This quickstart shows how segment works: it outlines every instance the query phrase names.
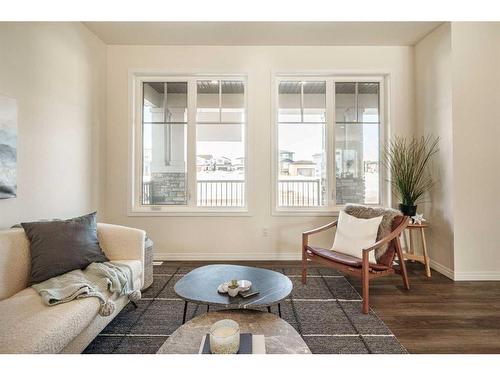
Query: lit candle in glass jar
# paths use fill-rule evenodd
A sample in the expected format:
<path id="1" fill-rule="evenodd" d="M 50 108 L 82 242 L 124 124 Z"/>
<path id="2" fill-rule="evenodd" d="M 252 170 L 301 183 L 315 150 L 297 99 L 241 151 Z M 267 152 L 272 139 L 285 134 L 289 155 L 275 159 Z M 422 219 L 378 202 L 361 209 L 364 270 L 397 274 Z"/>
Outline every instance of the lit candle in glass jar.
<path id="1" fill-rule="evenodd" d="M 240 343 L 240 329 L 238 323 L 229 319 L 225 319 L 217 322 L 212 325 L 209 332 L 210 344 L 210 349 L 212 354 L 235 354 L 238 352 Z"/>

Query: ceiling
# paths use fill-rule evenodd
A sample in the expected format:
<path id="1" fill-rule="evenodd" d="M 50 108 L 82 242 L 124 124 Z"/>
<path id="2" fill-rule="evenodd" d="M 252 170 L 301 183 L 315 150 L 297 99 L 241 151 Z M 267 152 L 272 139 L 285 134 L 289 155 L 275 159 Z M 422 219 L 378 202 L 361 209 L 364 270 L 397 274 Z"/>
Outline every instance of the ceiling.
<path id="1" fill-rule="evenodd" d="M 442 23 L 440 22 L 84 22 L 86 26 L 102 40 L 107 44 L 132 45 L 345 45 L 413 45 L 431 31 Z"/>

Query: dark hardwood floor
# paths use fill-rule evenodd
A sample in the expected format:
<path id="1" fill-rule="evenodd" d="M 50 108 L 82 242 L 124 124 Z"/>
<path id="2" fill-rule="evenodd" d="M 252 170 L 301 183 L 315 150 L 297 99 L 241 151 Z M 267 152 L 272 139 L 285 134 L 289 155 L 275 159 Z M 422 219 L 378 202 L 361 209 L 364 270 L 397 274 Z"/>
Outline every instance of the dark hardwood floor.
<path id="1" fill-rule="evenodd" d="M 406 291 L 402 286 L 402 281 L 399 275 L 379 279 L 370 284 L 370 304 L 379 317 L 386 323 L 410 353 L 500 353 L 500 282 L 494 281 L 455 282 L 433 270 L 431 279 L 426 277 L 423 265 L 416 263 L 407 263 L 410 281 L 410 290 Z M 359 280 L 348 278 L 352 285 L 360 292 L 361 285 Z"/>
<path id="2" fill-rule="evenodd" d="M 500 281 L 455 282 L 432 270 L 432 278 L 425 277 L 423 265 L 416 263 L 407 263 L 410 281 L 410 291 L 403 290 L 401 276 L 395 275 L 378 279 L 371 282 L 370 289 L 370 305 L 375 312 L 388 326 L 410 353 L 500 353 Z M 227 263 L 277 267 L 281 265 L 293 265 L 300 266 L 300 262 L 223 262 Z M 352 284 L 361 295 L 361 280 L 347 277 Z M 182 266 L 208 264 L 197 262 L 174 262 Z"/>

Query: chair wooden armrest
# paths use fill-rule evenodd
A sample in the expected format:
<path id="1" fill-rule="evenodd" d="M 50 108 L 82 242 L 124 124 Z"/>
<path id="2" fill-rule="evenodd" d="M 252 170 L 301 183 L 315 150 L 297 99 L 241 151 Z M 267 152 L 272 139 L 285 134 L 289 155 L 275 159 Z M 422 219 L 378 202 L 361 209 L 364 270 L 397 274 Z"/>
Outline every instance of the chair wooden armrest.
<path id="1" fill-rule="evenodd" d="M 336 220 L 332 222 L 320 227 L 307 231 L 302 233 L 302 247 L 303 257 L 304 257 L 308 243 L 308 237 L 311 235 L 327 230 L 336 226 L 338 221 L 339 220 Z"/>
<path id="2" fill-rule="evenodd" d="M 326 230 L 332 228 L 336 226 L 338 221 L 336 220 L 332 222 L 325 225 L 321 227 L 316 228 L 302 233 L 303 236 L 307 236 L 315 234 Z"/>
<path id="3" fill-rule="evenodd" d="M 386 244 L 395 238 L 399 236 L 408 225 L 409 223 L 409 217 L 405 217 L 405 218 L 397 228 L 388 235 L 384 237 L 369 247 L 362 249 L 363 253 L 372 251 Z"/>

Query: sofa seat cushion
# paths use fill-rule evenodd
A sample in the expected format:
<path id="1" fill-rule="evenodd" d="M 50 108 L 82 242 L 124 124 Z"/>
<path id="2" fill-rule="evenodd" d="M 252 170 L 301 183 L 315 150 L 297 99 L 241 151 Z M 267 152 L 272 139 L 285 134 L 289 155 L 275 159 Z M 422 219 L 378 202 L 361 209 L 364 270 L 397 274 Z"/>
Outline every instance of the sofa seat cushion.
<path id="1" fill-rule="evenodd" d="M 98 298 L 84 298 L 49 307 L 43 304 L 41 299 L 34 289 L 27 288 L 0 302 L 0 353 L 58 353 L 63 349 L 96 319 L 106 319 L 98 315 L 100 306 Z M 134 288 L 141 288 L 142 265 L 140 261 L 130 260 L 132 261 L 120 261 L 130 266 L 133 272 Z M 105 296 L 110 298 L 110 292 Z"/>
<path id="2" fill-rule="evenodd" d="M 308 246 L 307 249 L 309 252 L 317 256 L 339 263 L 355 268 L 362 268 L 362 259 L 347 254 L 336 252 L 337 251 L 316 247 Z M 370 263 L 370 267 L 374 270 L 379 271 L 386 270 L 390 268 L 382 264 Z"/>

